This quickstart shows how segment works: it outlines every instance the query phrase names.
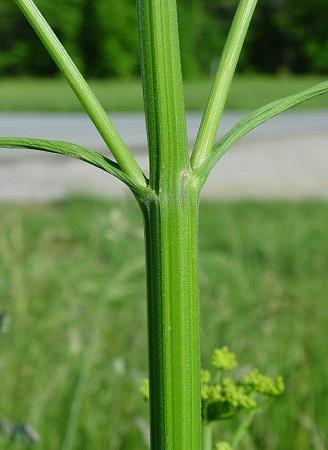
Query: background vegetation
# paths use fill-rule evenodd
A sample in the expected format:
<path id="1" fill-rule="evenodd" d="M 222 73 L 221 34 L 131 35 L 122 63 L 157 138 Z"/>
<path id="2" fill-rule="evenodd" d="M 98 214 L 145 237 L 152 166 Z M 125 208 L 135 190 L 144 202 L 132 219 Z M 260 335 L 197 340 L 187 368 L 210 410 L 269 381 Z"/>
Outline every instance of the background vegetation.
<path id="1" fill-rule="evenodd" d="M 137 390 L 147 374 L 145 278 L 141 215 L 134 204 L 70 198 L 64 202 L 50 205 L 0 205 L 0 378 L 0 420 L 31 424 L 42 436 L 42 448 L 49 450 L 104 450 L 146 450 L 147 408 Z M 238 355 L 244 371 L 251 364 L 273 375 L 282 373 L 286 380 L 286 394 L 274 403 L 269 412 L 256 420 L 250 435 L 240 450 L 325 450 L 327 438 L 328 367 L 325 360 L 327 341 L 328 242 L 327 237 L 328 203 L 314 202 L 268 203 L 243 202 L 231 204 L 204 203 L 202 211 L 201 236 L 202 327 L 204 365 L 208 364 L 212 348 L 227 343 Z M 68 430 L 74 431 L 76 422 L 78 432 L 74 445 L 62 446 Z M 25 443 L 8 444 L 0 441 L 2 450 L 26 449 Z M 221 439 L 230 431 L 222 424 Z"/>
<path id="2" fill-rule="evenodd" d="M 137 45 L 137 28 L 135 6 L 134 0 L 37 0 L 38 4 L 72 55 L 86 74 L 93 77 L 127 77 L 139 75 L 139 65 Z M 259 4 L 239 66 L 241 72 L 257 72 L 328 73 L 328 54 L 327 21 L 328 5 L 326 0 L 312 0 L 310 7 L 308 0 L 267 0 Z M 181 39 L 184 73 L 187 78 L 209 76 L 216 66 L 233 13 L 238 0 L 179 0 Z M 0 75 L 19 75 L 34 74 L 40 76 L 55 74 L 56 69 L 40 43 L 12 0 L 0 0 Z"/>

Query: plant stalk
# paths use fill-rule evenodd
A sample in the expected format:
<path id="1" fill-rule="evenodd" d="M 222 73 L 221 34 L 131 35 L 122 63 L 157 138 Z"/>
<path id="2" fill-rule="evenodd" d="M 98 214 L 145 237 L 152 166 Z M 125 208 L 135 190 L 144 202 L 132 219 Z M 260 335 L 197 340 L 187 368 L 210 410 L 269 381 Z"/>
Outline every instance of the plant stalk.
<path id="1" fill-rule="evenodd" d="M 198 196 L 192 187 L 188 186 L 182 189 L 160 195 L 158 199 L 151 202 L 144 208 L 148 281 L 149 362 L 151 430 L 151 450 L 201 450 L 200 431 L 201 414 L 200 409 L 200 355 L 198 281 L 197 256 L 198 228 Z"/>
<path id="2" fill-rule="evenodd" d="M 251 425 L 257 412 L 259 411 L 255 410 L 252 410 L 247 416 L 236 431 L 232 441 L 232 448 L 235 450 L 247 432 L 248 432 Z"/>
<path id="3" fill-rule="evenodd" d="M 138 12 L 142 76 L 149 147 L 150 171 L 150 186 L 155 195 L 144 207 L 146 238 L 148 282 L 148 309 L 151 433 L 151 450 L 201 450 L 200 363 L 199 316 L 197 258 L 198 226 L 198 186 L 191 171 L 188 149 L 178 33 L 176 0 L 137 0 Z"/>
<path id="4" fill-rule="evenodd" d="M 213 450 L 213 437 L 212 432 L 213 434 L 212 426 L 211 422 L 204 421 L 203 426 L 203 433 L 202 431 L 203 437 L 203 445 L 202 450 Z"/>

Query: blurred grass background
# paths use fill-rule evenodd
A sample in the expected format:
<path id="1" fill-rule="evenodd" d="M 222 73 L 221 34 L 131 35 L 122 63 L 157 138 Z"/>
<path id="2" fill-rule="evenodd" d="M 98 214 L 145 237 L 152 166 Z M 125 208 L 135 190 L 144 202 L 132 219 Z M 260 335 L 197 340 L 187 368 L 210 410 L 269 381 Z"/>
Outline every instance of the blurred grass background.
<path id="1" fill-rule="evenodd" d="M 42 450 L 141 450 L 147 448 L 147 408 L 138 391 L 147 371 L 145 284 L 142 218 L 137 207 L 128 201 L 118 203 L 86 198 L 73 198 L 49 205 L 23 205 L 1 204 L 0 209 L 0 309 L 2 320 L 0 339 L 0 419 L 32 425 L 42 436 Z M 204 203 L 201 212 L 201 282 L 203 365 L 207 366 L 212 348 L 227 344 L 237 353 L 243 366 L 255 365 L 273 375 L 282 373 L 286 380 L 286 394 L 256 421 L 241 450 L 325 450 L 327 439 L 328 366 L 326 361 L 327 337 L 328 244 L 327 235 L 328 207 L 327 202 L 309 201 L 296 203 L 282 202 L 244 202 L 231 203 Z M 8 450 L 26 450 L 26 444 L 2 441 L 1 448 Z M 229 436 L 229 424 L 222 424 L 220 437 Z"/>
<path id="2" fill-rule="evenodd" d="M 8 111 L 17 112 L 21 111 L 80 112 L 84 111 L 65 80 L 59 77 L 45 78 L 22 78 L 0 78 L 0 111 Z M 227 110 L 251 110 L 262 106 L 266 103 L 308 88 L 324 80 L 324 76 L 318 75 L 305 75 L 301 76 L 291 75 L 237 75 L 234 80 L 227 104 Z M 90 84 L 106 109 L 113 112 L 120 112 L 143 111 L 143 104 L 141 82 L 137 79 L 124 80 L 106 79 L 90 80 Z M 212 81 L 208 78 L 193 80 L 185 80 L 185 100 L 187 110 L 198 111 L 204 108 Z M 324 95 L 301 105 L 300 108 L 328 108 L 328 96 Z"/>

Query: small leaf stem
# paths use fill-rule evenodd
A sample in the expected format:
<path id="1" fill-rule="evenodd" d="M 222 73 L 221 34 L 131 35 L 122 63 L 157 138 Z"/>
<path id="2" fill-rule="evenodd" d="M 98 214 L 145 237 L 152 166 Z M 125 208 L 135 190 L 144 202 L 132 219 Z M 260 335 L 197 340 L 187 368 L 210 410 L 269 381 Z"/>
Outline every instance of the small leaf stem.
<path id="1" fill-rule="evenodd" d="M 50 153 L 55 153 L 75 158 L 84 161 L 109 173 L 130 187 L 130 189 L 142 199 L 146 198 L 153 195 L 152 191 L 147 187 L 140 186 L 139 184 L 134 182 L 128 175 L 121 171 L 117 164 L 101 154 L 97 153 L 77 144 L 61 141 L 56 141 L 32 138 L 24 137 L 0 137 L 0 148 L 15 149 L 27 149 L 44 151 Z"/>
<path id="2" fill-rule="evenodd" d="M 71 87 L 101 135 L 110 150 L 119 164 L 122 170 L 138 183 L 142 186 L 146 186 L 146 180 L 137 162 L 114 126 L 108 115 L 72 60 L 63 46 L 35 4 L 32 0 L 14 0 L 29 22 L 59 68 L 66 78 Z"/>
<path id="3" fill-rule="evenodd" d="M 212 152 L 201 166 L 195 171 L 195 175 L 197 175 L 203 184 L 211 171 L 224 154 L 237 142 L 254 129 L 272 118 L 293 107 L 301 103 L 328 92 L 328 81 L 325 81 L 314 86 L 299 93 L 277 100 L 262 107 L 252 113 L 235 125 L 219 142 L 214 148 Z"/>
<path id="4" fill-rule="evenodd" d="M 192 155 L 191 162 L 193 168 L 198 168 L 204 161 L 207 156 L 211 153 L 217 134 L 226 102 L 238 61 L 255 8 L 258 0 L 241 0 L 231 27 L 223 52 L 217 74 L 214 80 L 207 104 L 204 113 Z"/>
<path id="5" fill-rule="evenodd" d="M 208 421 L 204 421 L 203 426 L 202 435 L 203 445 L 202 450 L 213 450 L 213 434 L 212 423 Z"/>
<path id="6" fill-rule="evenodd" d="M 257 414 L 258 410 L 252 410 L 242 422 L 235 433 L 232 440 L 232 449 L 235 450 L 247 432 L 248 432 L 249 428 L 253 421 L 256 414 Z"/>

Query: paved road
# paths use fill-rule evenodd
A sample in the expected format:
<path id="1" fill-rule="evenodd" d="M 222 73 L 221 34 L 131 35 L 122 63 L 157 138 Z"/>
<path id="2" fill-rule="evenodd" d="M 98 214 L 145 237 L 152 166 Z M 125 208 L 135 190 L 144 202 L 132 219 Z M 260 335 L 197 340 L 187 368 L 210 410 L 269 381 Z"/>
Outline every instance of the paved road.
<path id="1" fill-rule="evenodd" d="M 287 113 L 262 126 L 234 147 L 214 171 L 204 192 L 207 197 L 226 199 L 235 198 L 281 198 L 328 197 L 328 111 L 302 112 Z M 0 154 L 0 200 L 39 201 L 61 198 L 69 193 L 78 192 L 117 196 L 128 194 L 126 188 L 105 174 L 80 162 L 39 152 L 2 150 Z M 54 139 L 71 140 L 101 151 L 105 151 L 102 142 L 93 126 L 85 116 L 77 114 L 0 114 L 0 135 L 44 137 Z M 112 119 L 146 171 L 147 164 L 145 123 L 142 114 L 115 114 Z M 190 143 L 194 141 L 200 121 L 200 114 L 192 113 L 187 115 Z M 227 113 L 223 119 L 222 132 L 226 131 L 242 117 L 242 113 Z"/>

